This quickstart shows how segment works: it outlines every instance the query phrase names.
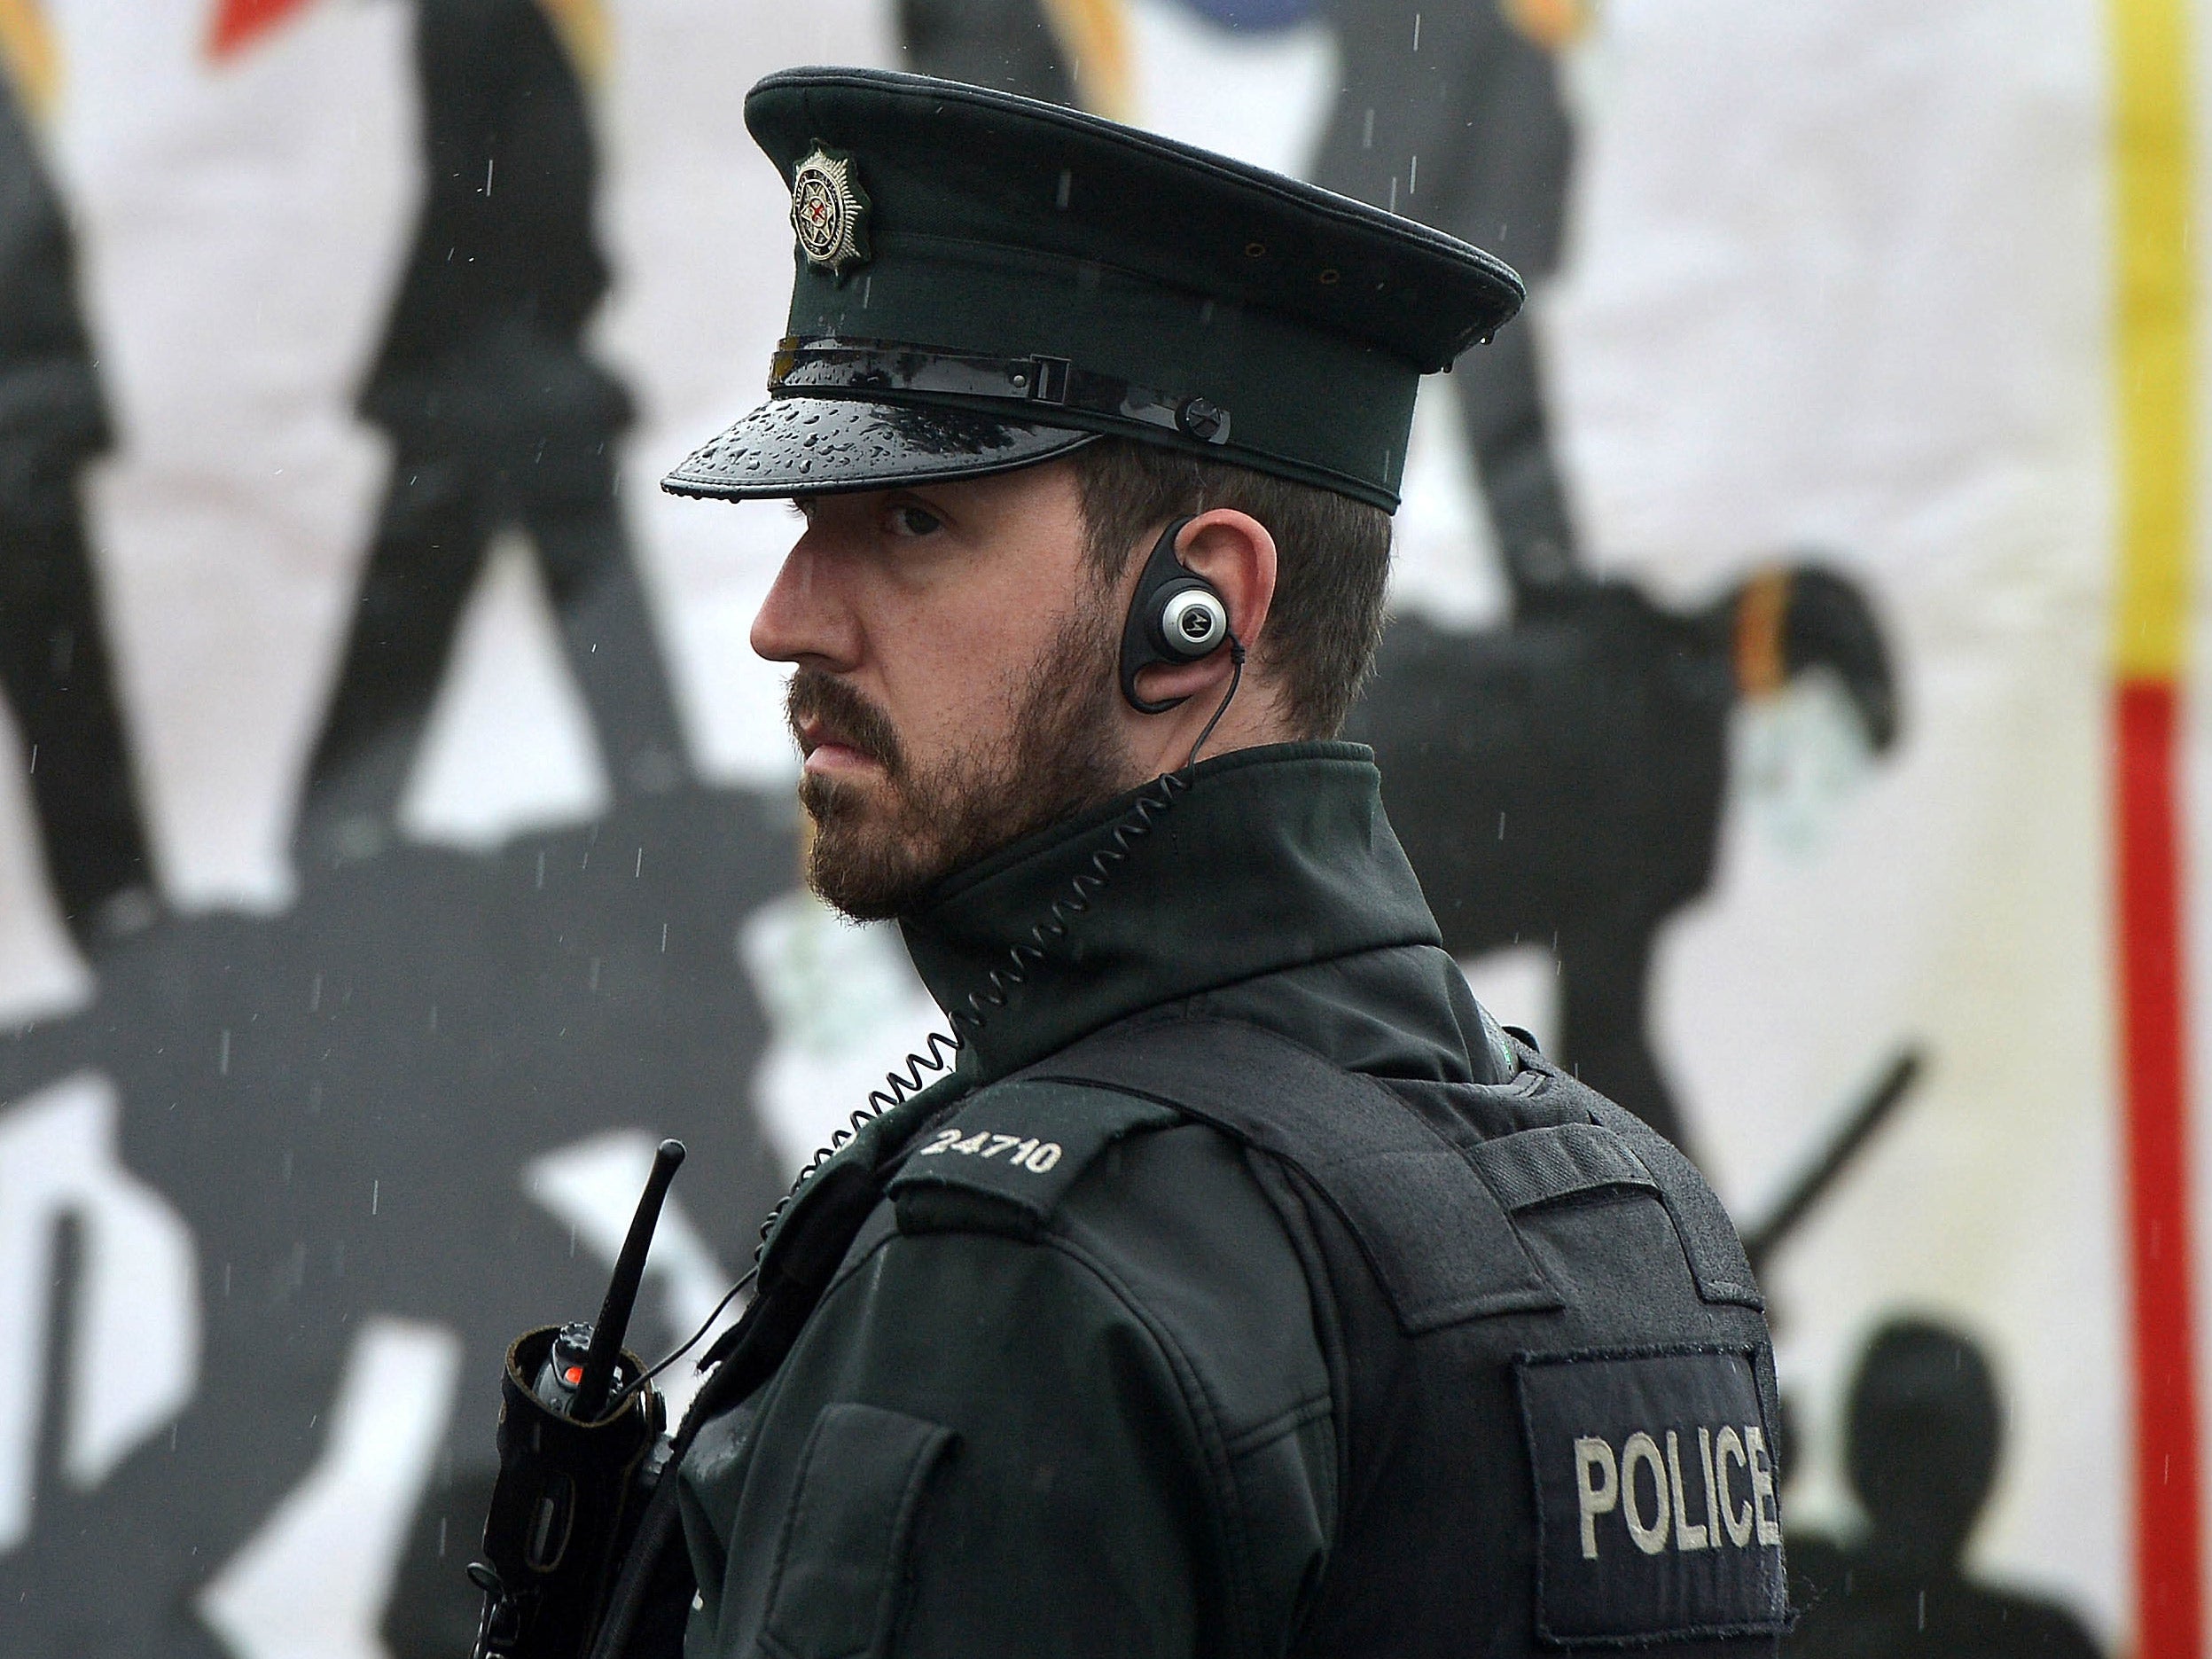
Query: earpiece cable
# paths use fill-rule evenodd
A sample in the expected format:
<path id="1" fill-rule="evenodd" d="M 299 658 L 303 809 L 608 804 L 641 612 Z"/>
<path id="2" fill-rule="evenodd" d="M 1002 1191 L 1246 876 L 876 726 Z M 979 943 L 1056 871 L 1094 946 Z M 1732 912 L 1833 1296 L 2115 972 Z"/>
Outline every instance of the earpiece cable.
<path id="1" fill-rule="evenodd" d="M 1222 699 L 1194 742 L 1182 772 L 1164 774 L 1155 780 L 1158 794 L 1140 793 L 1129 813 L 1039 923 L 1031 928 L 1028 938 L 1009 947 L 1007 964 L 988 974 L 984 986 L 966 996 L 964 1006 L 948 1013 L 950 1030 L 930 1033 L 921 1052 L 910 1053 L 886 1076 L 885 1082 L 810 1160 L 760 1225 L 754 1267 L 732 1287 L 696 1334 L 625 1389 L 616 1406 L 698 1343 L 731 1301 L 756 1278 L 768 1241 L 780 1218 L 809 1179 L 867 1124 L 918 1095 L 950 1071 L 959 1053 L 1046 958 L 1047 950 L 1067 938 L 1072 920 L 1088 912 L 1137 842 L 1151 833 L 1156 822 L 1191 786 L 1187 775 L 1239 692 L 1247 659 L 1246 647 L 1231 633 L 1228 642 L 1232 674 Z"/>
<path id="2" fill-rule="evenodd" d="M 1231 677 L 1220 702 L 1194 742 L 1185 763 L 1185 771 L 1196 764 L 1200 751 L 1210 739 L 1229 708 L 1239 687 L 1247 656 L 1246 647 L 1231 632 L 1227 638 L 1232 669 Z"/>
<path id="3" fill-rule="evenodd" d="M 620 1412 L 632 1397 L 642 1390 L 655 1378 L 699 1343 L 737 1296 L 757 1279 L 757 1265 L 742 1276 L 720 1300 L 695 1332 L 679 1346 L 668 1353 L 626 1387 L 614 1397 L 598 1420 L 609 1420 Z"/>
<path id="4" fill-rule="evenodd" d="M 1136 843 L 1151 833 L 1156 821 L 1190 786 L 1186 777 L 1171 772 L 1155 779 L 1154 792 L 1140 793 L 1127 815 L 1041 920 L 1029 930 L 1028 937 L 1009 947 L 1007 964 L 989 973 L 981 988 L 966 995 L 964 1006 L 949 1013 L 950 1030 L 930 1033 L 919 1053 L 910 1053 L 824 1146 L 818 1149 L 760 1225 L 753 1267 L 727 1295 L 700 1331 L 629 1387 L 628 1395 L 697 1344 L 723 1309 L 755 1279 L 769 1240 L 783 1214 L 812 1177 L 868 1123 L 903 1105 L 950 1071 L 957 1056 L 993 1014 L 1004 1007 L 1049 949 L 1067 938 L 1073 919 L 1089 912 L 1119 865 L 1127 862 Z M 1244 650 L 1231 641 L 1234 670 L 1229 692 L 1199 740 L 1202 745 L 1234 694 L 1243 664 Z"/>

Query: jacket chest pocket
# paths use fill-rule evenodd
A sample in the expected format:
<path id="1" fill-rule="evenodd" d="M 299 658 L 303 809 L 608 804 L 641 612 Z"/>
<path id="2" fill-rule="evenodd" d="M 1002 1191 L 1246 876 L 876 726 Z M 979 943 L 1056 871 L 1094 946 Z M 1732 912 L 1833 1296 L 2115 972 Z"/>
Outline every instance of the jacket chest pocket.
<path id="1" fill-rule="evenodd" d="M 810 1432 L 782 1531 L 758 1650 L 770 1659 L 885 1659 L 895 1634 L 915 1522 L 931 1476 L 957 1444 L 953 1431 L 923 1420 L 854 1402 L 825 1406 Z"/>

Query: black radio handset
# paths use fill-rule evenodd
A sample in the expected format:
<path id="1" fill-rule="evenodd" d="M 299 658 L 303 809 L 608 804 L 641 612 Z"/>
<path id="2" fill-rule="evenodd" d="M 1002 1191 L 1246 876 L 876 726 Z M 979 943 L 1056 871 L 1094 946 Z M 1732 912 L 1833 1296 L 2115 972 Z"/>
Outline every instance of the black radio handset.
<path id="1" fill-rule="evenodd" d="M 658 1469 L 653 1456 L 666 1424 L 662 1401 L 622 1342 L 642 1284 L 653 1236 L 674 1174 L 686 1154 L 681 1141 L 661 1141 L 595 1323 L 540 1327 L 518 1339 L 506 1356 L 498 1434 L 500 1468 L 485 1527 L 484 1560 L 469 1569 L 486 1599 L 475 1650 L 477 1659 L 576 1659 L 589 1648 L 612 1580 Z"/>

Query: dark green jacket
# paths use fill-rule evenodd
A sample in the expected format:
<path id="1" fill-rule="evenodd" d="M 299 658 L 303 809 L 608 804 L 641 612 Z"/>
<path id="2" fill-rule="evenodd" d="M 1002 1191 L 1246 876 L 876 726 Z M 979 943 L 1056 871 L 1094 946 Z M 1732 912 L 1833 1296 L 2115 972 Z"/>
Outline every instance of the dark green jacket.
<path id="1" fill-rule="evenodd" d="M 1284 1033 L 1343 1066 L 1383 1076 L 1482 1084 L 1512 1075 L 1512 1053 L 1466 991 L 1384 816 L 1367 752 L 1349 745 L 1305 744 L 1238 753 L 1208 763 L 1070 928 L 995 1009 L 991 977 L 1129 818 L 1128 801 L 1018 845 L 955 879 L 905 930 L 917 967 L 943 1006 L 989 1008 L 951 1078 L 870 1128 L 839 1162 L 903 1161 L 893 1196 L 870 1217 L 786 1362 L 754 1399 L 703 1428 L 684 1467 L 685 1531 L 700 1589 L 687 1647 L 690 1656 L 1280 1654 L 1324 1564 L 1339 1499 L 1329 1374 L 1301 1258 L 1236 1143 L 1140 1102 L 1106 1096 L 1081 1121 L 1026 1084 L 989 1085 L 1124 1016 L 1173 1005 Z M 783 1219 L 793 1229 L 817 1178 Z"/>

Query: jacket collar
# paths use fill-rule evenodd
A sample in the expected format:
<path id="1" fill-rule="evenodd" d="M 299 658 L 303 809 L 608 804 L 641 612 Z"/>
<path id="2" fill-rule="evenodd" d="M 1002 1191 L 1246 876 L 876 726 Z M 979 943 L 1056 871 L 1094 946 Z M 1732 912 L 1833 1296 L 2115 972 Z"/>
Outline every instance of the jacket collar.
<path id="1" fill-rule="evenodd" d="M 1363 746 L 1309 741 L 1241 750 L 1206 762 L 1022 841 L 947 879 L 901 927 L 918 972 L 965 1041 L 958 1070 L 975 1086 L 1040 1060 L 1091 1031 L 1142 1010 L 1255 977 L 1388 946 L 1439 944 L 1438 929 L 1381 806 L 1379 773 Z"/>

